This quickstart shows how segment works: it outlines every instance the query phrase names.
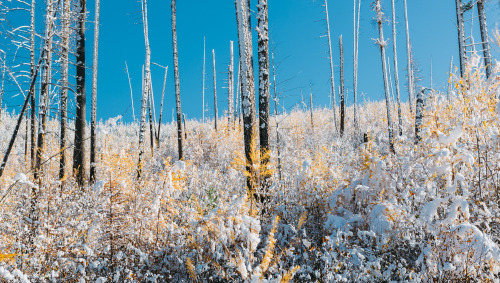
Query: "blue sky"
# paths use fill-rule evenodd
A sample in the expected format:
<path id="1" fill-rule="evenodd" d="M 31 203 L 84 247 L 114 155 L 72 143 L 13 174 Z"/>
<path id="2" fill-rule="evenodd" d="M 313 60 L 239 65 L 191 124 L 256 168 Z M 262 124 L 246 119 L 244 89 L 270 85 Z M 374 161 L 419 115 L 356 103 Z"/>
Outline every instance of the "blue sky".
<path id="1" fill-rule="evenodd" d="M 311 83 L 314 103 L 318 107 L 330 106 L 330 79 L 324 7 L 322 0 L 270 0 L 269 5 L 269 22 L 276 60 L 280 63 L 277 71 L 278 91 L 282 97 L 280 106 L 290 110 L 301 102 L 301 88 L 306 98 Z M 191 1 L 177 1 L 177 23 L 182 109 L 188 118 L 202 118 L 202 84 L 203 38 L 206 37 L 206 80 L 205 101 L 207 110 L 206 117 L 213 117 L 213 91 L 211 49 L 215 50 L 216 58 L 219 116 L 227 109 L 227 68 L 229 61 L 229 40 L 235 41 L 235 63 L 238 55 L 236 22 L 234 1 L 216 1 L 195 0 Z M 134 0 L 102 1 L 101 5 L 98 82 L 98 120 L 123 115 L 125 121 L 132 121 L 132 115 L 129 86 L 125 68 L 127 62 L 132 80 L 136 117 L 140 111 L 141 71 L 145 56 L 143 31 L 140 12 L 140 2 Z M 455 8 L 455 1 L 408 0 L 410 32 L 415 58 L 422 68 L 423 85 L 430 85 L 430 62 L 432 57 L 434 87 L 445 91 L 451 55 L 455 58 L 454 63 L 458 66 L 458 53 Z M 361 13 L 359 52 L 359 94 L 370 100 L 379 100 L 384 98 L 380 52 L 373 39 L 378 37 L 378 32 L 374 19 L 375 13 L 371 7 L 371 1 L 366 0 L 362 2 Z M 150 41 L 152 53 L 152 62 L 169 67 L 164 111 L 167 122 L 171 121 L 174 107 L 174 87 L 170 1 L 149 0 L 148 4 Z M 352 103 L 353 1 L 329 1 L 329 10 L 336 84 L 339 84 L 339 55 L 338 38 L 342 33 L 344 43 L 346 87 L 348 91 L 348 104 Z M 396 0 L 399 70 L 403 100 L 407 100 L 406 75 L 406 55 L 403 8 L 403 0 Z M 153 86 L 158 116 L 164 73 L 163 68 L 152 65 Z M 88 0 L 89 20 L 87 27 L 87 63 L 90 68 L 92 62 L 92 51 L 94 2 Z M 488 1 L 486 5 L 489 31 L 491 35 L 499 19 L 499 6 L 497 1 Z M 387 39 L 391 36 L 391 1 L 383 0 L 383 7 L 387 21 L 384 26 L 384 33 Z M 87 96 L 90 105 L 91 73 L 89 68 L 87 79 Z M 17 98 L 10 98 L 15 93 L 9 92 L 6 101 L 9 105 L 16 105 Z M 473 26 L 475 41 L 480 42 L 476 18 Z M 500 48 L 493 46 L 493 58 L 498 58 Z M 38 19 L 43 16 L 44 6 L 37 7 Z M 392 38 L 386 52 L 392 59 Z M 256 11 L 256 0 L 252 0 L 253 17 Z M 41 23 L 37 28 L 40 34 L 44 31 Z M 251 25 L 255 27 L 256 22 L 254 17 Z M 466 31 L 470 35 L 470 25 Z M 252 38 L 256 41 L 255 31 Z"/>

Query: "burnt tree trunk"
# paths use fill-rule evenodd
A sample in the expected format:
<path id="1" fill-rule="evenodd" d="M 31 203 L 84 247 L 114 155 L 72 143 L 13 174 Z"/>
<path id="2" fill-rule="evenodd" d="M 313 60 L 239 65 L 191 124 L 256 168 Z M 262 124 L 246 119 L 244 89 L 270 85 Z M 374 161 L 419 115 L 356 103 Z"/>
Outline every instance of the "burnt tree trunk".
<path id="1" fill-rule="evenodd" d="M 261 162 L 265 172 L 267 172 L 267 168 L 269 164 L 270 150 L 270 140 L 269 119 L 270 111 L 269 106 L 270 86 L 269 71 L 270 73 L 269 58 L 269 43 L 268 20 L 268 7 L 267 0 L 259 0 L 257 18 L 258 44 L 259 79 L 259 124 L 260 146 Z M 270 175 L 266 173 L 263 176 L 263 184 L 265 187 Z"/>
<path id="2" fill-rule="evenodd" d="M 215 131 L 219 130 L 218 129 L 217 119 L 218 119 L 217 97 L 216 80 L 216 76 L 215 57 L 215 52 L 213 48 L 212 50 L 213 68 L 213 81 L 214 99 L 214 123 Z"/>
<path id="3" fill-rule="evenodd" d="M 175 84 L 175 88 L 177 123 L 178 149 L 179 157 L 180 161 L 184 158 L 183 151 L 183 145 L 184 139 L 182 123 L 182 115 L 181 106 L 180 89 L 179 68 L 178 57 L 177 44 L 176 21 L 176 0 L 172 0 L 171 4 L 172 14 L 172 23 L 173 53 Z"/>
<path id="4" fill-rule="evenodd" d="M 86 0 L 79 0 L 79 9 L 78 13 L 79 21 L 76 58 L 77 63 L 76 70 L 77 76 L 76 97 L 77 105 L 75 121 L 75 135 L 73 163 L 73 169 L 76 174 L 76 178 L 78 183 L 82 188 L 85 183 L 86 175 L 85 159 L 86 157 L 85 141 L 86 129 L 86 94 L 85 83 L 86 73 L 85 50 L 85 35 L 86 13 Z"/>
<path id="5" fill-rule="evenodd" d="M 490 46 L 489 41 L 489 37 L 487 28 L 486 15 L 484 7 L 484 0 L 478 0 L 477 2 L 477 6 L 480 28 L 481 36 L 483 48 L 484 59 L 486 71 L 486 76 L 488 80 L 491 76 L 493 71 L 492 70 L 493 66 L 492 63 Z"/>
<path id="6" fill-rule="evenodd" d="M 344 135 L 345 127 L 345 97 L 344 76 L 344 62 L 343 45 L 342 34 L 339 38 L 340 60 L 340 103 L 341 111 L 340 124 L 340 135 L 342 136 Z"/>
<path id="7" fill-rule="evenodd" d="M 91 110 L 91 136 L 90 159 L 90 182 L 94 183 L 96 179 L 96 119 L 97 97 L 97 84 L 98 62 L 98 54 L 99 32 L 99 20 L 100 4 L 100 0 L 95 0 L 95 12 L 94 33 L 93 64 L 92 87 Z"/>
<path id="8" fill-rule="evenodd" d="M 71 0 L 64 0 L 63 27 L 63 35 L 61 39 L 62 54 L 61 59 L 61 82 L 60 113 L 60 117 L 61 121 L 60 126 L 60 149 L 61 153 L 60 156 L 59 179 L 61 180 L 65 179 L 66 174 L 65 170 L 66 166 L 66 156 L 65 154 L 67 138 L 67 111 L 68 89 L 69 53 L 70 20 L 71 4 Z"/>

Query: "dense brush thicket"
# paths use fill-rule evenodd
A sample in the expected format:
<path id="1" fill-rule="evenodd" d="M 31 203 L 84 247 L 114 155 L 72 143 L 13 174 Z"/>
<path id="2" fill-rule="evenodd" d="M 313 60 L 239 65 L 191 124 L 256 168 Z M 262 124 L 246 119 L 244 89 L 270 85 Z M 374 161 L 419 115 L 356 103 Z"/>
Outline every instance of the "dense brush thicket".
<path id="1" fill-rule="evenodd" d="M 39 182 L 33 180 L 24 151 L 24 140 L 19 139 L 4 176 L 0 181 L 0 281 L 37 282 L 226 282 L 234 281 L 275 282 L 347 281 L 352 282 L 457 280 L 500 281 L 500 125 L 499 120 L 500 70 L 496 69 L 496 76 L 486 81 L 478 60 L 472 60 L 466 78 L 453 78 L 454 90 L 449 101 L 446 94 L 429 92 L 425 101 L 422 141 L 416 146 L 414 136 L 414 116 L 404 104 L 403 115 L 404 134 L 395 139 L 395 154 L 390 153 L 385 117 L 385 103 L 368 102 L 360 107 L 360 133 L 353 132 L 352 108 L 348 109 L 347 133 L 342 138 L 334 130 L 333 113 L 327 109 L 314 111 L 314 127 L 311 127 L 310 114 L 300 109 L 278 116 L 279 132 L 273 129 L 271 158 L 273 173 L 264 203 L 259 203 L 246 191 L 241 127 L 220 119 L 218 133 L 211 125 L 187 120 L 186 161 L 176 161 L 176 125 L 166 125 L 160 146 L 152 153 L 148 150 L 141 180 L 137 181 L 138 126 L 113 119 L 99 125 L 98 146 L 98 180 L 95 185 L 79 188 L 71 175 L 61 183 L 58 179 L 58 122 L 50 121 L 43 176 Z M 15 116 L 3 115 L 0 124 L 0 151 L 4 152 L 15 123 Z M 362 135 L 367 132 L 370 140 L 363 144 Z M 256 165 L 256 171 L 264 175 L 263 169 Z"/>

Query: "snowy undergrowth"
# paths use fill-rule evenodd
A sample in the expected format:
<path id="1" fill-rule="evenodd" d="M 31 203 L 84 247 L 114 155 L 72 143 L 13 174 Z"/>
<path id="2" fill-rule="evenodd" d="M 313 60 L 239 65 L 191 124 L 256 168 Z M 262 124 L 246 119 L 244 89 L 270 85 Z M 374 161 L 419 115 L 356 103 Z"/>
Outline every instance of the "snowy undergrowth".
<path id="1" fill-rule="evenodd" d="M 354 133 L 352 122 L 352 108 L 348 108 L 347 134 L 342 137 L 335 133 L 330 109 L 316 109 L 312 127 L 308 111 L 299 108 L 277 117 L 279 131 L 273 128 L 271 161 L 274 170 L 264 205 L 257 203 L 246 193 L 244 173 L 236 161 L 243 151 L 241 127 L 220 119 L 217 134 L 210 123 L 187 121 L 186 161 L 176 161 L 176 125 L 164 124 L 160 146 L 153 151 L 148 147 L 141 181 L 136 180 L 138 125 L 121 123 L 118 119 L 99 124 L 98 149 L 98 181 L 91 186 L 79 189 L 70 175 L 61 183 L 58 179 L 58 122 L 50 123 L 42 182 L 34 182 L 24 152 L 25 132 L 21 134 L 0 184 L 1 201 L 0 218 L 0 281 L 29 282 L 56 282 L 72 280 L 78 282 L 213 282 L 228 281 L 270 282 L 345 281 L 349 282 L 459 280 L 495 281 L 500 279 L 500 211 L 499 207 L 500 135 L 498 96 L 500 92 L 498 77 L 486 81 L 480 68 L 473 64 L 466 79 L 454 78 L 454 92 L 449 102 L 445 94 L 431 93 L 427 94 L 422 142 L 414 144 L 414 119 L 407 106 L 403 107 L 403 135 L 395 139 L 396 154 L 390 153 L 385 120 L 385 103 L 367 102 L 360 109 L 360 132 Z M 4 114 L 0 125 L 0 150 L 4 152 L 16 118 Z M 368 133 L 369 141 L 362 143 L 363 133 Z"/>

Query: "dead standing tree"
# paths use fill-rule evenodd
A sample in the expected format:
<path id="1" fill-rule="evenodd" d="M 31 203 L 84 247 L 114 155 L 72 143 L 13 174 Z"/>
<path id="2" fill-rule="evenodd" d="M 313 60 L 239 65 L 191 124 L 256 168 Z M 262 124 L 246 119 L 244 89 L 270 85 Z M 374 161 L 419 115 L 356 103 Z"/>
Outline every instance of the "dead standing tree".
<path id="1" fill-rule="evenodd" d="M 179 159 L 181 160 L 184 158 L 183 153 L 183 146 L 184 138 L 182 124 L 182 115 L 181 106 L 180 89 L 179 68 L 178 57 L 177 44 L 176 21 L 176 0 L 172 0 L 171 4 L 172 16 L 172 29 L 173 51 L 174 70 L 175 82 L 175 93 L 176 101 L 177 131 Z"/>
<path id="2" fill-rule="evenodd" d="M 73 165 L 73 169 L 76 174 L 76 178 L 78 183 L 82 188 L 85 182 L 86 174 L 85 160 L 86 154 L 85 143 L 86 121 L 86 97 L 85 80 L 86 74 L 85 51 L 85 34 L 86 12 L 86 0 L 79 0 L 78 11 L 78 33 L 76 59 L 77 63 L 76 69 L 77 77 L 76 98 L 77 102 L 75 122 L 75 131 Z"/>
<path id="3" fill-rule="evenodd" d="M 458 38 L 459 48 L 460 70 L 461 77 L 464 77 L 465 73 L 466 49 L 465 46 L 464 21 L 463 18 L 464 13 L 463 11 L 462 0 L 455 0 L 456 4 L 457 24 Z"/>
<path id="4" fill-rule="evenodd" d="M 407 67 L 408 85 L 409 99 L 408 101 L 409 105 L 410 113 L 413 113 L 414 90 L 414 83 L 412 71 L 411 48 L 410 42 L 409 25 L 408 21 L 407 4 L 407 0 L 404 0 L 404 15 L 405 19 L 406 35 L 406 39 L 407 61 Z"/>
<path id="5" fill-rule="evenodd" d="M 355 131 L 358 132 L 359 130 L 358 109 L 357 100 L 358 69 L 359 37 L 359 26 L 360 16 L 361 0 L 359 0 L 359 5 L 357 9 L 357 17 L 356 14 L 356 8 L 357 0 L 354 0 L 354 18 L 353 22 L 354 27 L 353 32 L 354 43 L 353 45 L 354 49 L 353 64 L 353 82 L 354 116 L 354 123 Z"/>
<path id="6" fill-rule="evenodd" d="M 391 114 L 390 99 L 390 95 L 388 77 L 386 65 L 386 60 L 385 47 L 387 44 L 384 38 L 383 29 L 383 13 L 382 13 L 380 0 L 376 0 L 375 4 L 375 8 L 377 15 L 377 21 L 379 32 L 379 38 L 376 43 L 379 45 L 381 53 L 382 65 L 382 70 L 384 83 L 387 114 L 388 129 L 389 139 L 390 148 L 391 152 L 394 152 L 394 144 L 393 135 Z"/>
<path id="7" fill-rule="evenodd" d="M 397 49 L 397 45 L 396 38 L 397 34 L 396 29 L 396 21 L 395 4 L 395 0 L 392 0 L 392 20 L 393 42 L 393 48 L 394 58 L 393 56 L 394 64 L 394 74 L 396 90 L 396 95 L 398 110 L 398 126 L 399 134 L 401 137 L 402 133 L 402 125 L 401 102 L 400 96 L 399 77 L 398 68 Z"/>
<path id="8" fill-rule="evenodd" d="M 236 0 L 235 3 L 238 29 L 239 51 L 240 56 L 241 76 L 242 87 L 241 96 L 241 105 L 243 114 L 244 134 L 244 141 L 246 164 L 246 170 L 248 174 L 247 179 L 247 188 L 249 192 L 253 192 L 255 188 L 251 177 L 255 175 L 255 170 L 253 164 L 257 160 L 252 160 L 251 154 L 252 152 L 252 145 L 255 144 L 256 133 L 255 96 L 255 92 L 252 55 L 252 37 L 249 29 L 247 0 Z"/>
<path id="9" fill-rule="evenodd" d="M 341 108 L 340 127 L 340 135 L 342 136 L 344 135 L 345 127 L 345 97 L 344 76 L 344 62 L 343 45 L 342 34 L 339 38 L 340 60 L 340 104 Z"/>
<path id="10" fill-rule="evenodd" d="M 33 84 L 31 89 L 28 91 L 33 94 L 30 97 L 30 105 L 31 111 L 30 116 L 30 141 L 31 163 L 31 169 L 34 170 L 36 163 L 36 157 L 35 159 L 36 151 L 36 134 L 35 136 L 36 128 L 36 105 L 35 88 L 35 84 Z M 30 39 L 30 52 L 31 66 L 31 70 L 30 74 L 31 78 L 35 77 L 35 42 L 35 12 L 36 0 L 32 0 L 31 7 L 31 21 L 30 32 L 31 30 Z"/>
<path id="11" fill-rule="evenodd" d="M 334 119 L 335 130 L 337 130 L 337 126 L 336 105 L 336 94 L 335 87 L 334 74 L 333 57 L 331 41 L 330 30 L 330 29 L 327 0 L 324 1 L 325 5 L 326 21 L 327 29 L 327 33 L 329 48 L 330 69 L 331 79 L 330 77 L 331 83 L 332 104 L 333 103 L 332 107 Z"/>
<path id="12" fill-rule="evenodd" d="M 214 99 L 214 115 L 215 115 L 214 119 L 214 123 L 215 131 L 219 130 L 218 129 L 217 121 L 218 117 L 217 100 L 216 80 L 216 76 L 215 57 L 215 53 L 214 49 L 212 49 L 213 67 L 213 81 Z"/>
<path id="13" fill-rule="evenodd" d="M 35 169 L 34 173 L 35 179 L 41 182 L 42 168 L 42 160 L 45 146 L 45 142 L 47 114 L 48 103 L 50 90 L 51 71 L 52 55 L 53 27 L 52 15 L 54 7 L 52 0 L 48 0 L 47 4 L 46 13 L 45 33 L 46 43 L 44 47 L 46 49 L 45 52 L 42 74 L 43 75 L 41 92 L 39 99 L 39 120 L 37 144 Z"/>
<path id="14" fill-rule="evenodd" d="M 98 52 L 99 30 L 99 20 L 100 4 L 100 0 L 95 0 L 95 11 L 94 34 L 93 58 L 92 85 L 91 112 L 91 137 L 90 160 L 90 181 L 91 183 L 95 182 L 96 178 L 96 119 L 97 97 L 97 82 L 98 60 Z"/>
<path id="15" fill-rule="evenodd" d="M 232 123 L 234 107 L 234 103 L 233 98 L 234 100 L 234 54 L 233 41 L 230 41 L 230 61 L 228 69 L 228 130 Z"/>
<path id="16" fill-rule="evenodd" d="M 65 152 L 67 139 L 67 111 L 68 89 L 69 54 L 70 21 L 71 17 L 70 13 L 71 11 L 71 0 L 64 0 L 64 11 L 62 16 L 63 25 L 62 29 L 63 34 L 61 38 L 61 45 L 62 49 L 61 60 L 61 86 L 60 109 L 60 117 L 61 121 L 60 126 L 60 149 L 61 153 L 60 156 L 59 179 L 62 180 L 64 179 L 66 175 L 65 171 L 66 163 L 66 156 Z"/>
<path id="17" fill-rule="evenodd" d="M 267 0 L 259 0 L 258 5 L 257 21 L 258 43 L 259 80 L 259 124 L 260 146 L 261 162 L 265 173 L 269 162 L 270 140 L 269 119 L 270 111 L 269 107 L 270 87 L 270 80 L 269 75 L 270 71 L 269 56 L 269 43 L 268 20 L 268 7 Z M 269 174 L 263 174 L 263 185 L 265 186 L 270 176 Z"/>
<path id="18" fill-rule="evenodd" d="M 147 6 L 147 0 L 141 1 L 142 7 L 143 26 L 144 32 L 146 54 L 145 55 L 145 70 L 146 74 L 143 78 L 143 91 L 141 101 L 141 112 L 139 129 L 139 156 L 137 172 L 138 174 L 138 178 L 140 178 L 142 173 L 142 160 L 144 153 L 144 138 L 146 127 L 146 116 L 149 93 L 150 83 L 149 79 L 150 67 L 150 60 L 151 52 L 149 42 L 148 29 Z"/>
<path id="19" fill-rule="evenodd" d="M 489 78 L 491 77 L 493 70 L 492 71 L 493 66 L 492 62 L 491 53 L 487 28 L 486 15 L 484 7 L 484 0 L 478 0 L 477 2 L 477 6 L 480 28 L 481 36 L 483 48 L 484 59 L 486 70 L 486 77 Z"/>

